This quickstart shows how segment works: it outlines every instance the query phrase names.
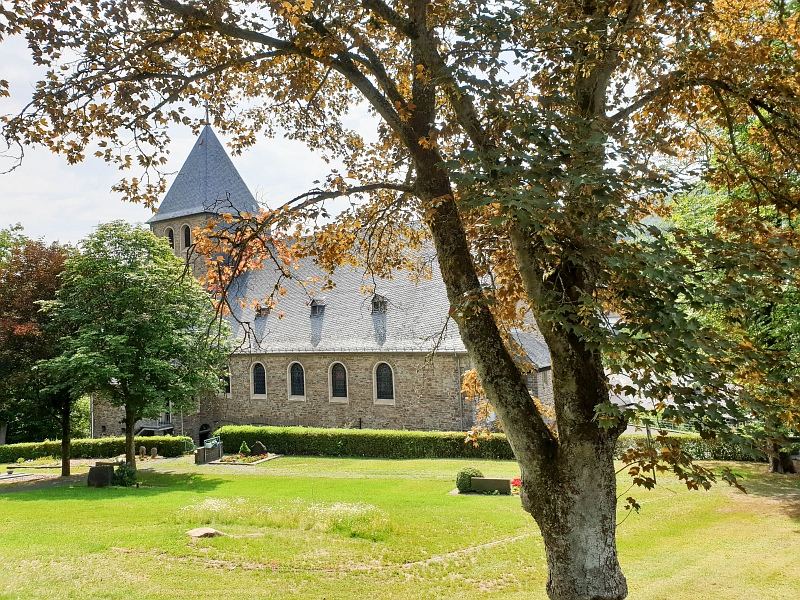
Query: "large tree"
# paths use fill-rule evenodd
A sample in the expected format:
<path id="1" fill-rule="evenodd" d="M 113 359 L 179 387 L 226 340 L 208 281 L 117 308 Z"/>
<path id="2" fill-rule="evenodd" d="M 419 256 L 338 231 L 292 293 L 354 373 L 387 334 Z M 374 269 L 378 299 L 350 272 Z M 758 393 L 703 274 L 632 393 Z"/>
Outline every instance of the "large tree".
<path id="1" fill-rule="evenodd" d="M 276 235 L 293 216 L 312 219 L 325 214 L 324 201 L 347 193 L 355 202 L 333 222 L 316 227 L 308 247 L 326 267 L 359 259 L 377 274 L 408 265 L 403 245 L 421 243 L 420 230 L 408 223 L 422 219 L 433 242 L 455 322 L 510 441 L 522 471 L 522 501 L 542 529 L 549 567 L 548 594 L 555 599 L 624 598 L 628 592 L 614 545 L 617 505 L 613 449 L 630 413 L 610 403 L 607 371 L 627 371 L 641 406 L 694 424 L 705 434 L 741 435 L 729 427 L 752 412 L 783 414 L 791 424 L 798 407 L 750 398 L 730 382 L 744 370 L 759 372 L 759 357 L 745 335 L 723 336 L 696 316 L 705 305 L 741 306 L 753 286 L 762 286 L 796 258 L 794 233 L 759 227 L 756 212 L 767 203 L 786 213 L 796 210 L 798 129 L 797 21 L 780 1 L 508 0 L 490 3 L 479 0 L 281 0 L 262 2 L 156 0 L 17 2 L 6 13 L 0 34 L 25 32 L 35 61 L 51 69 L 27 108 L 3 129 L 10 143 L 41 143 L 77 162 L 96 138 L 101 138 L 98 156 L 124 167 L 135 164 L 153 176 L 161 165 L 170 123 L 200 124 L 186 115 L 184 106 L 206 103 L 216 125 L 232 135 L 237 151 L 280 129 L 345 164 L 345 171 L 331 174 L 326 186 L 227 230 L 211 225 L 208 239 L 227 250 L 228 260 L 211 260 L 210 282 L 222 284 L 281 245 Z M 725 238 L 676 229 L 667 238 L 645 217 L 668 209 L 662 200 L 689 181 L 712 153 L 718 160 L 711 176 L 720 187 L 749 185 L 755 193 L 734 205 L 724 227 L 737 234 Z M 557 431 L 550 430 L 525 385 L 524 370 L 505 340 L 531 314 L 551 349 Z M 119 185 L 127 198 L 153 203 L 165 184 L 156 176 L 129 178 Z M 375 136 L 347 130 L 344 117 L 359 102 L 376 118 Z M 708 286 L 693 259 L 710 254 L 736 277 Z M 770 157 L 743 152 L 734 131 L 750 125 L 770 149 Z M 678 468 L 694 487 L 703 473 L 691 475 Z"/>
<path id="2" fill-rule="evenodd" d="M 218 390 L 227 358 L 229 341 L 226 329 L 217 324 L 211 298 L 192 276 L 186 275 L 184 263 L 174 255 L 165 240 L 160 240 L 147 230 L 118 221 L 103 225 L 79 244 L 79 250 L 67 261 L 62 286 L 55 301 L 46 306 L 55 321 L 72 333 L 61 340 L 62 353 L 43 365 L 44 369 L 57 375 L 77 393 L 95 393 L 115 406 L 123 407 L 126 436 L 126 461 L 135 466 L 134 427 L 138 420 L 163 412 L 171 402 L 174 407 L 190 408 L 198 395 Z"/>
<path id="3" fill-rule="evenodd" d="M 59 277 L 70 249 L 55 243 L 47 245 L 43 242 L 25 238 L 17 228 L 0 232 L 13 234 L 13 242 L 0 262 L 0 444 L 3 440 L 6 423 L 10 424 L 10 440 L 15 441 L 40 441 L 46 437 L 60 437 L 62 441 L 62 475 L 70 475 L 70 442 L 73 398 L 68 387 L 61 385 L 46 373 L 37 368 L 37 363 L 55 356 L 58 352 L 58 340 L 61 333 L 41 310 L 40 302 L 53 300 L 60 285 Z"/>

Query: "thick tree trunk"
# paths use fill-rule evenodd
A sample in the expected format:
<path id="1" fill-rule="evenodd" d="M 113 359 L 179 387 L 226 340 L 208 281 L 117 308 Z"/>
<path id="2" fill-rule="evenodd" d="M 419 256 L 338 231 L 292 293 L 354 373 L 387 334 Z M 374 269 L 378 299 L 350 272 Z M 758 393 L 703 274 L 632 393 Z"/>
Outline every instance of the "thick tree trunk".
<path id="1" fill-rule="evenodd" d="M 773 444 L 773 452 L 770 457 L 770 472 L 778 474 L 792 474 L 796 473 L 796 469 L 789 453 L 782 450 L 778 444 Z"/>
<path id="2" fill-rule="evenodd" d="M 0 423 L 0 446 L 5 445 L 6 443 L 7 427 L 8 427 L 7 423 Z"/>
<path id="3" fill-rule="evenodd" d="M 61 412 L 61 426 L 62 430 L 61 441 L 61 476 L 65 477 L 71 474 L 70 466 L 71 452 L 70 409 L 70 404 L 67 405 L 67 410 Z"/>
<path id="4" fill-rule="evenodd" d="M 126 440 L 125 444 L 126 462 L 133 467 L 136 468 L 135 456 L 134 427 L 137 420 L 134 414 L 126 407 L 125 420 L 125 428 Z"/>
<path id="5" fill-rule="evenodd" d="M 522 495 L 524 508 L 533 515 L 540 527 L 545 545 L 549 571 L 547 589 L 549 597 L 554 600 L 621 600 L 627 596 L 627 585 L 619 564 L 615 540 L 616 518 L 616 481 L 613 461 L 614 435 L 600 440 L 562 443 L 552 477 L 544 477 L 541 481 L 523 479 Z"/>

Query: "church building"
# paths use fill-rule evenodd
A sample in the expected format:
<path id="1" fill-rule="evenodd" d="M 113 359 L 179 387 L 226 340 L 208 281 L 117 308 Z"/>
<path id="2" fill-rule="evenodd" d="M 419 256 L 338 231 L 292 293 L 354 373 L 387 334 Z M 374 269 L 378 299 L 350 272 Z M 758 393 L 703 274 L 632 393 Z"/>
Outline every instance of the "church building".
<path id="1" fill-rule="evenodd" d="M 462 374 L 472 366 L 455 323 L 448 319 L 449 304 L 436 260 L 431 255 L 432 277 L 412 280 L 401 273 L 391 279 L 377 279 L 351 268 L 338 268 L 332 276 L 336 286 L 329 290 L 284 281 L 285 292 L 272 312 L 252 303 L 269 295 L 280 276 L 271 266 L 248 272 L 232 284 L 230 303 L 236 312 L 231 320 L 235 345 L 223 394 L 199 399 L 198 411 L 192 415 L 167 411 L 158 419 L 138 422 L 137 435 L 175 433 L 201 441 L 225 424 L 282 425 L 464 431 L 475 425 L 475 406 L 464 401 L 461 391 Z M 206 126 L 149 224 L 156 236 L 168 238 L 177 256 L 191 256 L 193 230 L 221 213 L 257 213 L 259 206 L 211 128 Z M 516 336 L 536 368 L 528 377 L 530 392 L 545 401 L 552 398 L 549 351 L 537 331 Z M 125 430 L 120 422 L 121 411 L 96 402 L 93 419 L 95 436 L 118 435 Z M 308 257 L 292 268 L 299 281 L 310 282 L 327 277 Z M 235 300 L 246 299 L 244 309 Z"/>

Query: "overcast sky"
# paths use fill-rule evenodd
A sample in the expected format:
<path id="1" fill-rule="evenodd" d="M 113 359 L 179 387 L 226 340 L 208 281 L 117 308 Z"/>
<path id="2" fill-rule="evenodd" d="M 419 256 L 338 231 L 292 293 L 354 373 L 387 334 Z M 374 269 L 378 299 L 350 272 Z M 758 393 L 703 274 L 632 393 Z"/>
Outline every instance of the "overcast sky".
<path id="1" fill-rule="evenodd" d="M 0 229 L 21 222 L 28 237 L 73 244 L 88 234 L 99 224 L 117 219 L 124 219 L 133 223 L 146 221 L 153 213 L 141 206 L 122 202 L 119 195 L 111 192 L 111 187 L 123 176 L 119 170 L 90 155 L 81 165 L 68 165 L 64 158 L 41 148 L 26 148 L 23 164 L 12 172 L 0 174 Z M 261 140 L 242 156 L 231 158 L 256 199 L 273 207 L 313 187 L 313 180 L 323 180 L 331 167 L 299 142 L 279 138 Z M 42 75 L 33 67 L 22 38 L 13 38 L 0 43 L 0 77 L 10 82 L 11 98 L 0 98 L 0 115 L 18 112 L 29 99 L 35 83 Z M 188 128 L 173 129 L 170 159 L 166 171 L 173 173 L 166 179 L 169 185 L 191 150 L 196 139 Z M 9 168 L 9 160 L 0 158 L 0 172 Z M 366 125 L 368 116 L 355 117 Z M 217 132 L 223 144 L 227 141 Z"/>

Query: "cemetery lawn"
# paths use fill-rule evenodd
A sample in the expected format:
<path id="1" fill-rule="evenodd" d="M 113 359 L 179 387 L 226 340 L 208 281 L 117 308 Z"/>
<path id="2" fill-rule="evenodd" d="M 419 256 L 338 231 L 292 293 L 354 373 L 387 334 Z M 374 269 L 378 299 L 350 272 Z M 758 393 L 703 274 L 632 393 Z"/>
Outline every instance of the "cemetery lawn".
<path id="1" fill-rule="evenodd" d="M 140 470 L 141 488 L 88 488 L 84 483 L 13 492 L 14 485 L 0 485 L 0 599 L 124 599 L 279 598 L 330 600 L 347 598 L 402 599 L 459 598 L 545 599 L 546 564 L 543 545 L 534 521 L 521 510 L 518 497 L 450 495 L 457 470 L 468 464 L 477 466 L 488 477 L 518 477 L 516 464 L 502 461 L 337 459 L 286 457 L 254 466 L 194 465 L 186 458 L 149 462 Z M 744 475 L 747 496 L 721 483 L 708 492 L 687 492 L 675 479 L 664 476 L 655 491 L 630 490 L 642 504 L 641 514 L 633 514 L 618 529 L 621 560 L 633 600 L 686 600 L 700 598 L 795 600 L 800 597 L 797 563 L 800 552 L 800 476 L 767 475 L 766 465 L 737 463 L 734 470 Z M 202 526 L 214 527 L 228 536 L 191 540 L 185 531 Z M 624 479 L 620 479 L 620 494 L 628 488 Z"/>

